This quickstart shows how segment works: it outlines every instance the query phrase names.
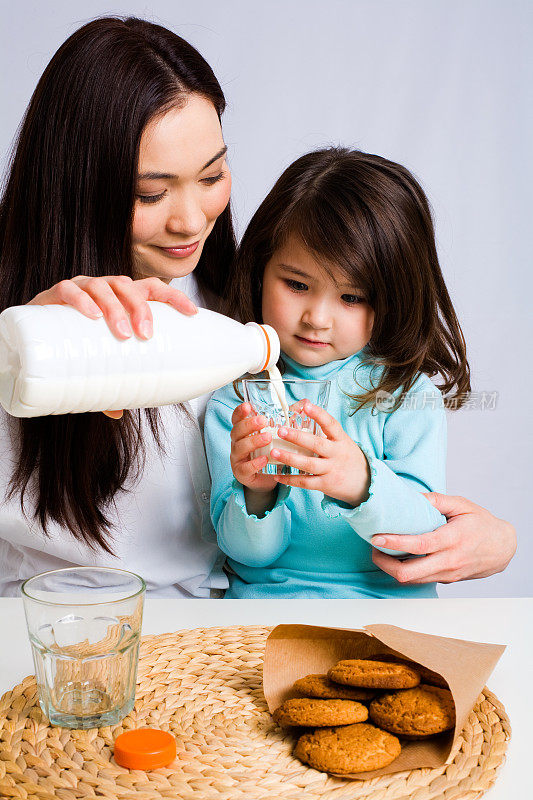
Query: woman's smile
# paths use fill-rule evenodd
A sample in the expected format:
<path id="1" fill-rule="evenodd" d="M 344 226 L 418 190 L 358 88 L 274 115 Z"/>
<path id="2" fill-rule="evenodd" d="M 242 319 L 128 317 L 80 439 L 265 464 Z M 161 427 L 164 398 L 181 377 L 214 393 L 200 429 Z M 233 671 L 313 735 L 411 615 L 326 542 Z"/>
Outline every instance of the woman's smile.
<path id="1" fill-rule="evenodd" d="M 188 256 L 193 254 L 196 250 L 199 244 L 199 240 L 189 245 L 183 245 L 168 247 L 157 246 L 159 250 L 163 251 L 164 253 L 172 258 L 184 258 Z"/>

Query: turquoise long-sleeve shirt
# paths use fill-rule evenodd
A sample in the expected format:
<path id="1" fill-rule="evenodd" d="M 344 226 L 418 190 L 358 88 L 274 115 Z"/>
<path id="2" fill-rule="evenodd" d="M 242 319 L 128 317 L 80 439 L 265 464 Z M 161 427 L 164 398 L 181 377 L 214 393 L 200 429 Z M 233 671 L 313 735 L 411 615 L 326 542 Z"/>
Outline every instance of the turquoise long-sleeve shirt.
<path id="1" fill-rule="evenodd" d="M 420 374 L 403 405 L 392 413 L 365 408 L 353 414 L 353 401 L 347 395 L 361 393 L 354 379 L 365 389 L 376 382 L 380 367 L 362 364 L 362 352 L 351 357 L 313 368 L 303 366 L 284 355 L 285 378 L 330 379 L 331 383 L 328 411 L 362 449 L 370 465 L 371 479 L 368 499 L 356 507 L 350 507 L 317 491 L 279 485 L 275 506 L 261 518 L 247 512 L 243 486 L 235 480 L 230 467 L 230 437 L 232 412 L 242 402 L 230 384 L 214 393 L 207 406 L 205 424 L 206 448 L 212 481 L 211 512 L 220 548 L 226 553 L 230 571 L 227 598 L 289 598 L 436 597 L 436 584 L 403 585 L 376 567 L 372 561 L 370 539 L 376 533 L 401 533 L 416 534 L 434 530 L 446 520 L 421 493 L 430 491 L 445 492 L 446 420 L 441 393 L 426 375 Z"/>

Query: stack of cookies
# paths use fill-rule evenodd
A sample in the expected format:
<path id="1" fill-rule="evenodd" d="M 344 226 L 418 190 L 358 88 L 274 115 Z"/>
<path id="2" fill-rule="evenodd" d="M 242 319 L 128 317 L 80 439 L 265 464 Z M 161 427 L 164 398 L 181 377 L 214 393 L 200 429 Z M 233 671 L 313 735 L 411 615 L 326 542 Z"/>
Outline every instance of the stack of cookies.
<path id="1" fill-rule="evenodd" d="M 401 753 L 401 739 L 408 740 L 426 738 L 452 729 L 455 724 L 455 710 L 452 695 L 442 677 L 420 665 L 388 655 L 367 659 L 353 659 L 340 661 L 325 675 L 309 675 L 296 681 L 293 689 L 303 696 L 287 700 L 274 711 L 273 718 L 281 726 L 314 728 L 300 736 L 294 752 L 301 761 L 318 770 L 342 775 L 380 769 L 392 763 Z"/>

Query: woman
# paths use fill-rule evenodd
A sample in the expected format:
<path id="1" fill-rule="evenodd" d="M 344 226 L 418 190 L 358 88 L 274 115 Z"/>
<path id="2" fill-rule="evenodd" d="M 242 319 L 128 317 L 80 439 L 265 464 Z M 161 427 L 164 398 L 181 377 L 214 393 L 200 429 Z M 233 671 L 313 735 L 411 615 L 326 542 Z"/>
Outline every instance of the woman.
<path id="1" fill-rule="evenodd" d="M 231 183 L 219 121 L 226 101 L 207 62 L 186 42 L 165 29 L 140 20 L 99 19 L 78 30 L 58 51 L 40 79 L 23 124 L 0 213 L 1 307 L 30 302 L 71 304 L 90 316 L 105 315 L 111 330 L 122 339 L 131 335 L 130 321 L 139 336 L 151 336 L 151 316 L 146 300 L 162 300 L 191 315 L 196 303 L 216 304 L 235 248 L 229 204 Z M 77 564 L 121 565 L 143 574 L 153 595 L 209 597 L 227 584 L 209 520 L 209 480 L 198 421 L 202 413 L 201 400 L 185 408 L 128 412 L 118 421 L 97 413 L 23 420 L 3 418 L 1 474 L 3 502 L 0 521 L 0 594 L 16 594 L 22 579 L 42 570 Z"/>
<path id="2" fill-rule="evenodd" d="M 69 304 L 88 316 L 103 315 L 117 337 L 151 336 L 152 322 L 147 300 L 167 301 L 183 313 L 195 313 L 194 303 L 217 307 L 235 247 L 229 204 L 231 182 L 220 125 L 225 99 L 214 74 L 197 51 L 170 31 L 142 20 L 109 18 L 92 21 L 73 34 L 56 53 L 38 84 L 24 120 L 0 210 L 0 308 L 31 302 Z M 121 566 L 142 573 L 152 596 L 205 597 L 220 595 L 227 584 L 209 518 L 209 482 L 200 429 L 205 402 L 201 399 L 181 408 L 108 413 L 115 421 L 96 413 L 14 421 L 2 412 L 0 432 L 0 595 L 16 595 L 22 580 L 37 572 L 74 564 Z M 481 569 L 500 570 L 509 554 L 497 535 Z M 480 571 L 480 561 L 474 552 L 465 559 L 463 578 Z M 474 536 L 476 542 L 486 541 L 488 528 L 497 529 L 488 521 Z M 465 554 L 465 542 L 457 540 L 450 557 Z"/>

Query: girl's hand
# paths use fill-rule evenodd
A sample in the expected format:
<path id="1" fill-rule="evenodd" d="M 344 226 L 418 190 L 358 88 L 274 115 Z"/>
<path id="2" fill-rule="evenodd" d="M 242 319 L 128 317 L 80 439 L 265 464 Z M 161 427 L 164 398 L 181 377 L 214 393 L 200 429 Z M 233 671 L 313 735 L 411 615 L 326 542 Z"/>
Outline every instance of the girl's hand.
<path id="1" fill-rule="evenodd" d="M 431 582 L 449 583 L 461 580 L 487 577 L 505 569 L 516 551 L 516 532 L 511 524 L 495 517 L 485 509 L 464 498 L 433 493 L 424 494 L 436 509 L 448 518 L 447 523 L 434 531 L 417 535 L 404 535 L 380 534 L 373 537 L 372 544 L 378 546 L 424 556 L 403 561 L 374 549 L 372 555 L 374 563 L 401 583 L 410 584 L 421 584 Z"/>
<path id="2" fill-rule="evenodd" d="M 291 453 L 283 450 L 272 449 L 271 456 L 285 464 L 298 468 L 310 475 L 274 476 L 278 482 L 286 485 L 321 491 L 326 495 L 354 507 L 367 499 L 370 482 L 370 470 L 367 460 L 360 448 L 345 432 L 338 421 L 325 411 L 306 400 L 303 404 L 303 409 L 308 416 L 319 424 L 325 436 L 318 436 L 309 432 L 285 427 L 278 430 L 279 437 L 317 454 L 309 456 Z"/>
<path id="3" fill-rule="evenodd" d="M 95 319 L 103 316 L 111 331 L 117 338 L 126 340 L 134 333 L 140 338 L 149 339 L 153 332 L 153 318 L 147 300 L 166 302 L 182 313 L 189 315 L 195 314 L 197 309 L 190 299 L 177 289 L 170 287 L 157 277 L 133 280 L 127 276 L 114 276 L 96 277 L 78 276 L 74 278 L 62 281 L 34 297 L 28 304 L 42 305 L 55 304 L 67 305 L 76 309 L 86 316 Z M 107 416 L 118 420 L 123 414 L 123 410 L 102 412 Z"/>
<path id="4" fill-rule="evenodd" d="M 253 491 L 270 495 L 278 485 L 274 476 L 264 475 L 260 471 L 266 464 L 268 460 L 267 456 L 262 456 L 250 460 L 251 453 L 255 450 L 268 444 L 272 437 L 270 433 L 262 434 L 257 433 L 268 424 L 266 418 L 254 414 L 251 405 L 244 402 L 233 411 L 232 420 L 230 464 L 235 478 L 245 487 Z"/>

